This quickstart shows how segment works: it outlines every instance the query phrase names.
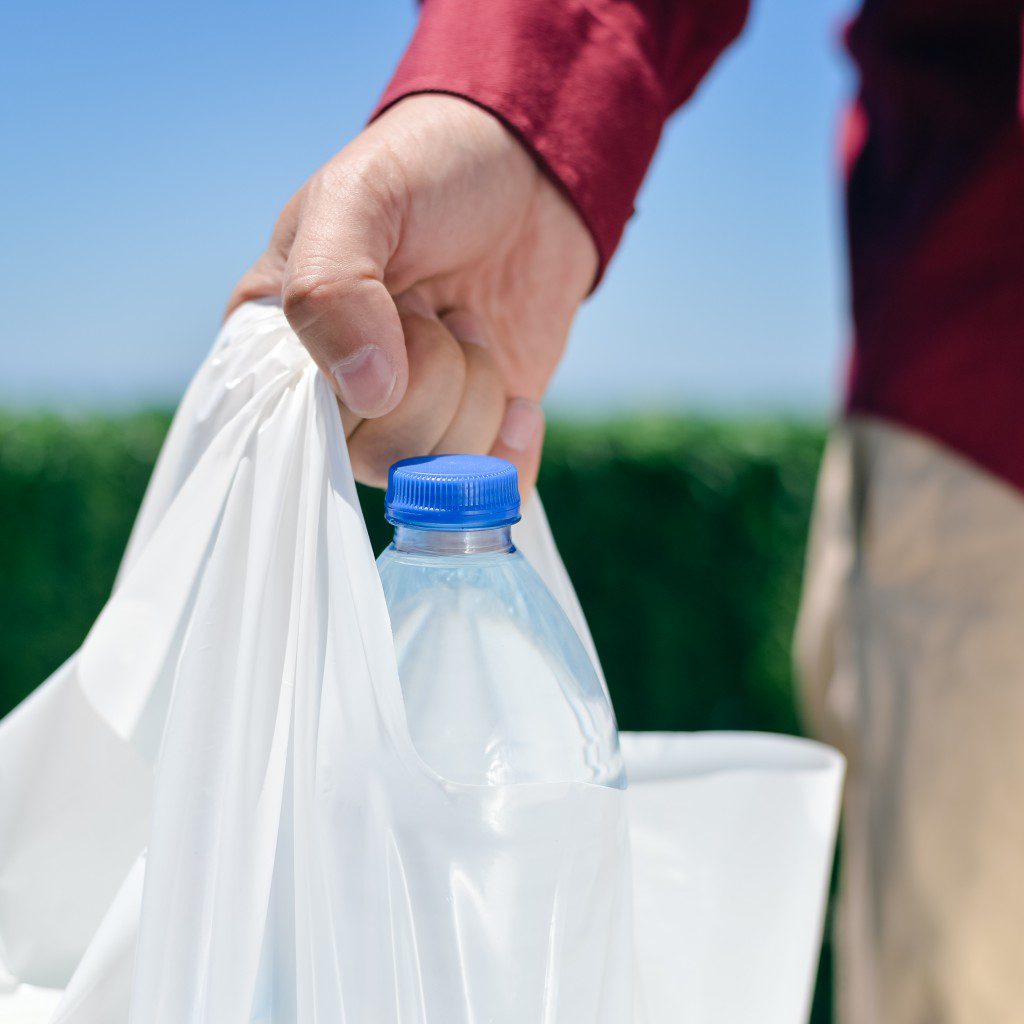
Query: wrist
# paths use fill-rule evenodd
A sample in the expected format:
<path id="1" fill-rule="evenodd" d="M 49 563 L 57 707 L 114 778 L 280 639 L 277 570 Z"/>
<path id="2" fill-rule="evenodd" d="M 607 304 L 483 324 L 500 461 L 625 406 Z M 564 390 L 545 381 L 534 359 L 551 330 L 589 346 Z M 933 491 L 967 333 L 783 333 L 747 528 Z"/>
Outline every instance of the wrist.
<path id="1" fill-rule="evenodd" d="M 476 188 L 482 180 L 497 202 L 509 194 L 521 195 L 523 203 L 532 201 L 539 193 L 545 208 L 545 226 L 568 242 L 569 248 L 578 254 L 578 262 L 586 267 L 580 299 L 586 296 L 597 282 L 601 260 L 595 238 L 571 195 L 560 180 L 520 136 L 500 115 L 471 99 L 442 92 L 427 92 L 404 95 L 380 112 L 364 133 L 364 137 L 387 139 L 387 150 L 392 157 L 397 152 L 414 156 L 403 161 L 409 186 L 422 194 L 432 186 L 448 192 Z"/>

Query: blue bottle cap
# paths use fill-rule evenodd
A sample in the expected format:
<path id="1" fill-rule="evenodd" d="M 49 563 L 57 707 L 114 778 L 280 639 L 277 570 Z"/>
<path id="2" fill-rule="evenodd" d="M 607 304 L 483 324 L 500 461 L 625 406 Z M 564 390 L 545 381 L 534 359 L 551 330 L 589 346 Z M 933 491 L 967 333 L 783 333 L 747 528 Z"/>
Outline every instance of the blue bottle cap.
<path id="1" fill-rule="evenodd" d="M 520 499 L 516 466 L 506 460 L 491 456 L 467 455 L 438 455 L 401 460 L 390 467 L 385 501 L 385 517 L 391 523 L 438 530 L 486 529 L 514 524 L 520 520 Z"/>

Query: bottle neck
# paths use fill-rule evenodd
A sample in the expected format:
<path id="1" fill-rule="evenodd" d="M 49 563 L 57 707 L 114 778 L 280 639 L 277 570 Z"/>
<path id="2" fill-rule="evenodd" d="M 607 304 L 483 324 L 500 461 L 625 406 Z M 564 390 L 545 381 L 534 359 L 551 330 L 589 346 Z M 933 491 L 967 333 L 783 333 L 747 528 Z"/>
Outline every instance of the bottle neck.
<path id="1" fill-rule="evenodd" d="M 447 555 L 512 551 L 511 526 L 482 529 L 464 530 L 447 530 L 423 529 L 400 524 L 395 524 L 394 546 L 397 551 L 424 554 Z"/>

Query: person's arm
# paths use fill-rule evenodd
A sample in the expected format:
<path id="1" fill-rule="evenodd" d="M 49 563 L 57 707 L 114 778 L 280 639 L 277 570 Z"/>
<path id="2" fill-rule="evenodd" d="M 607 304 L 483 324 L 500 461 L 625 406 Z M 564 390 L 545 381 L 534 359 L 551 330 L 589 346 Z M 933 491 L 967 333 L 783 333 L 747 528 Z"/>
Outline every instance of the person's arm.
<path id="1" fill-rule="evenodd" d="M 254 297 L 279 294 L 289 321 L 340 397 L 355 476 L 366 482 L 383 484 L 389 464 L 398 458 L 440 451 L 491 452 L 516 462 L 525 492 L 532 486 L 539 464 L 544 422 L 539 403 L 563 353 L 572 319 L 620 238 L 666 117 L 687 96 L 743 22 L 746 0 L 683 0 L 660 3 L 618 0 L 426 0 L 416 35 L 373 122 L 303 186 L 282 213 L 267 251 L 237 286 L 228 308 Z M 629 359 L 634 339 L 624 339 L 622 358 Z"/>
<path id="2" fill-rule="evenodd" d="M 378 113 L 414 93 L 449 93 L 466 98 L 497 116 L 531 151 L 573 203 L 598 246 L 602 272 L 618 244 L 668 116 L 688 99 L 722 51 L 739 34 L 748 13 L 748 0 L 430 0 L 425 0 L 417 30 L 379 105 Z"/>

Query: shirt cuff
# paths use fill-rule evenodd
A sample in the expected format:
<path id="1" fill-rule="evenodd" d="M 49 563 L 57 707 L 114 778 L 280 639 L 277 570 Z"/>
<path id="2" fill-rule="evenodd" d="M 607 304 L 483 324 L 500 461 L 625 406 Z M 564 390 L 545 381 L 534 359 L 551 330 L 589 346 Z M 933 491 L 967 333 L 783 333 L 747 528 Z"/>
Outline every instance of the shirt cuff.
<path id="1" fill-rule="evenodd" d="M 638 40 L 622 25 L 599 20 L 584 5 L 547 0 L 516 0 L 511 5 L 485 0 L 426 0 L 414 37 L 374 113 L 374 118 L 404 97 L 416 93 L 446 93 L 464 98 L 491 112 L 519 138 L 573 204 L 594 239 L 599 255 L 598 281 L 619 242 L 669 112 L 662 87 Z"/>

